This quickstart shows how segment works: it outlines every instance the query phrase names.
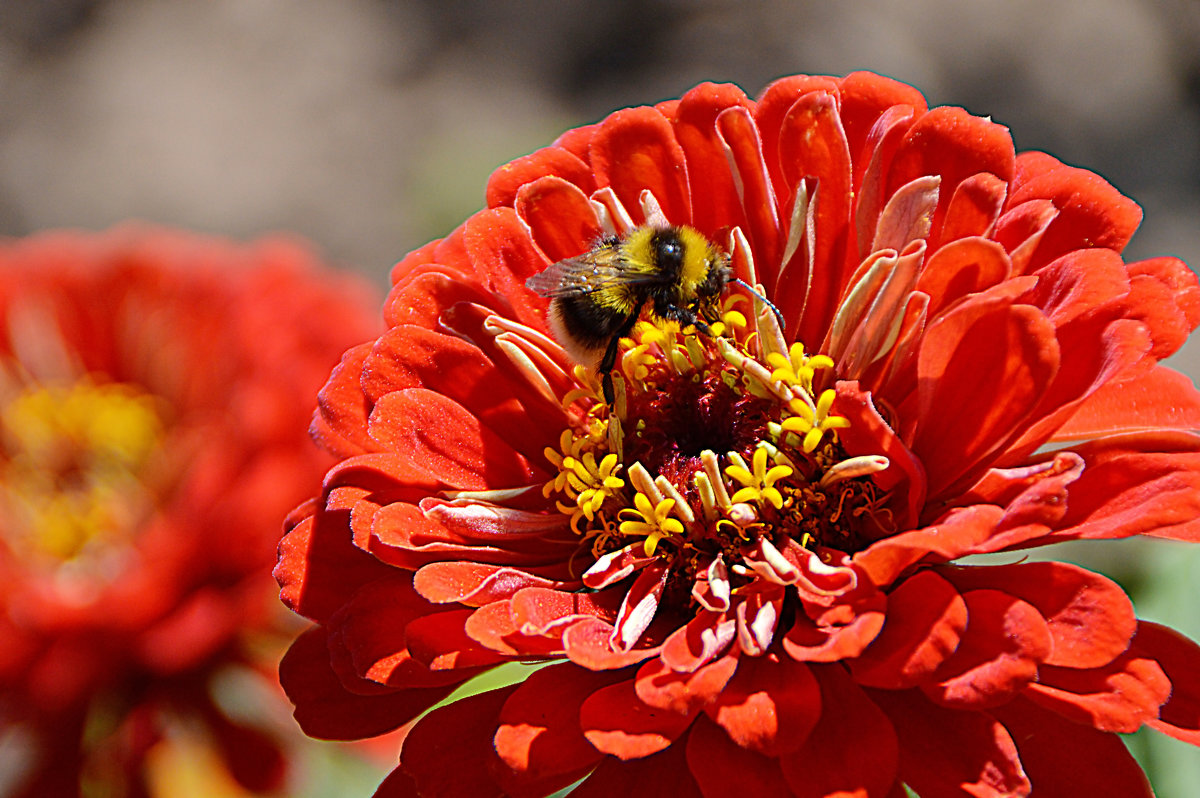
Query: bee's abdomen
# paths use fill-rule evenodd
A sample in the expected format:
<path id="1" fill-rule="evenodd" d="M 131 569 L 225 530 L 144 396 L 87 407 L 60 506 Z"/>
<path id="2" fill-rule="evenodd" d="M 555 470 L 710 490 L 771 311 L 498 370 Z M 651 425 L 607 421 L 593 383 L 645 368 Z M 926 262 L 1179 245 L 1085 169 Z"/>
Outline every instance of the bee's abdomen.
<path id="1" fill-rule="evenodd" d="M 615 305 L 608 303 L 602 304 L 596 301 L 596 295 L 557 297 L 552 304 L 552 311 L 568 336 L 579 344 L 591 348 L 603 349 L 622 326 L 633 311 L 625 302 Z"/>

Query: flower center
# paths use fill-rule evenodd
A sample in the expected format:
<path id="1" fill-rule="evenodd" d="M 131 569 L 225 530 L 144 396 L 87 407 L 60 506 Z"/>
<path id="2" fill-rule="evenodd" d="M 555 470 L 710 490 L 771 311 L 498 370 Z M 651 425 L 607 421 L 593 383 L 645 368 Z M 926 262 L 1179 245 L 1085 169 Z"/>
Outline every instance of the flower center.
<path id="1" fill-rule="evenodd" d="M 36 384 L 21 386 L 0 403 L 0 535 L 7 546 L 26 566 L 42 571 L 99 569 L 131 541 L 132 534 L 152 503 L 142 477 L 162 441 L 163 429 L 153 398 L 123 384 L 101 383 L 86 377 L 72 385 Z"/>
<path id="2" fill-rule="evenodd" d="M 829 412 L 836 394 L 828 388 L 833 362 L 825 356 L 807 356 L 799 343 L 786 352 L 767 350 L 770 336 L 748 331 L 744 316 L 728 308 L 709 335 L 681 332 L 675 325 L 640 321 L 625 341 L 614 380 L 616 397 L 610 408 L 594 387 L 567 396 L 567 404 L 585 403 L 584 422 L 562 432 L 559 451 L 545 451 L 559 473 L 544 488 L 598 558 L 626 549 L 634 556 L 667 560 L 675 582 L 692 580 L 718 558 L 736 573 L 769 546 L 782 551 L 790 539 L 809 549 L 852 552 L 866 545 L 865 523 L 882 501 L 869 475 L 887 466 L 883 458 L 848 458 L 837 442 L 836 430 L 849 422 Z"/>

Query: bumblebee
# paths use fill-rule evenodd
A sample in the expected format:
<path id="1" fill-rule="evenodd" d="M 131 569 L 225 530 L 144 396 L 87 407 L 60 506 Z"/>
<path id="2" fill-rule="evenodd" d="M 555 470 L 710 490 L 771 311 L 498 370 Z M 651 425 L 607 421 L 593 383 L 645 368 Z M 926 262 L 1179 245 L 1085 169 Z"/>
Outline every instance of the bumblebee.
<path id="1" fill-rule="evenodd" d="M 705 334 L 718 317 L 718 300 L 728 284 L 734 280 L 729 256 L 692 227 L 643 225 L 620 237 L 604 237 L 587 253 L 557 262 L 527 280 L 527 288 L 551 300 L 548 322 L 557 339 L 577 362 L 596 369 L 601 375 L 605 399 L 610 405 L 613 400 L 612 376 L 621 337 L 627 336 L 645 309 L 651 317 L 675 321 L 683 328 L 692 325 Z"/>

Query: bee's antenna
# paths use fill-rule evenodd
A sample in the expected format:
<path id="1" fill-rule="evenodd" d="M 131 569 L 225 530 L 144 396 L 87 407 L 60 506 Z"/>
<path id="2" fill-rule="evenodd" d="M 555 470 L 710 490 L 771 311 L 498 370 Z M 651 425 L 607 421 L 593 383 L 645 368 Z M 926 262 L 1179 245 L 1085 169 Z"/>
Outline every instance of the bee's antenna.
<path id="1" fill-rule="evenodd" d="M 777 306 L 760 293 L 757 289 L 739 278 L 735 278 L 732 282 L 736 282 L 773 311 L 780 325 L 781 330 L 786 330 L 786 324 L 781 312 Z"/>

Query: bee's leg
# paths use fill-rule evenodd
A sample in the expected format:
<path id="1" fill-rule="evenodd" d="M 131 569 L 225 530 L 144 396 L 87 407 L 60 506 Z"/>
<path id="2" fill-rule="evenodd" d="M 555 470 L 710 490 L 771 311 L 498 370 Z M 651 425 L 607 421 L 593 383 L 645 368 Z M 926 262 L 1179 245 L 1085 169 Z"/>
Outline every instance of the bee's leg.
<path id="1" fill-rule="evenodd" d="M 603 393 L 606 403 L 611 406 L 614 402 L 614 390 L 612 372 L 614 367 L 619 344 L 620 336 L 614 336 L 611 340 L 598 368 L 601 374 Z"/>
<path id="2" fill-rule="evenodd" d="M 601 375 L 603 393 L 607 404 L 611 406 L 614 401 L 614 392 L 612 374 L 619 349 L 620 338 L 628 336 L 640 315 L 640 306 L 638 311 L 630 315 L 621 325 L 613 335 L 598 366 L 598 370 Z"/>

